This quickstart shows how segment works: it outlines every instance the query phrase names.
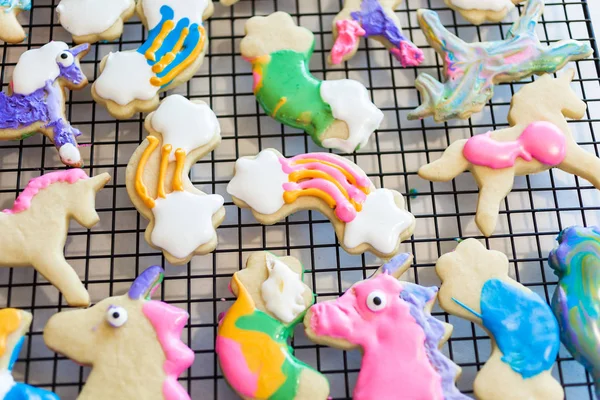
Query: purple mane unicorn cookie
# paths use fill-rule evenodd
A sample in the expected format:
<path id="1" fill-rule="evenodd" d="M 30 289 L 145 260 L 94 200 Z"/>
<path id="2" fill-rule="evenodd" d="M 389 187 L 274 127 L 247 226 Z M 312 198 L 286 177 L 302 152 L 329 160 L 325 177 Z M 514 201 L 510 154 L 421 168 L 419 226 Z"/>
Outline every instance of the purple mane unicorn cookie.
<path id="1" fill-rule="evenodd" d="M 80 131 L 71 126 L 65 115 L 65 88 L 72 90 L 80 89 L 87 85 L 88 81 L 81 69 L 79 61 L 89 50 L 89 43 L 69 49 L 66 43 L 53 41 L 40 48 L 29 50 L 22 54 L 14 70 L 8 94 L 0 92 L 0 140 L 20 140 L 40 131 L 54 143 L 59 152 L 60 159 L 66 166 L 81 167 L 83 163 L 75 137 L 82 135 Z"/>

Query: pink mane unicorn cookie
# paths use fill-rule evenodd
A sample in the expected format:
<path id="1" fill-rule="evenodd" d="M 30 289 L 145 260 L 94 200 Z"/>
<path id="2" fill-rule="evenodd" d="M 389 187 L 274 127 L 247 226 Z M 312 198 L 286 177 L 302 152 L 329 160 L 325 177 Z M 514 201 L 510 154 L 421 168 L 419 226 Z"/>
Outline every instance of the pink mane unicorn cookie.
<path id="1" fill-rule="evenodd" d="M 187 312 L 163 302 L 151 300 L 151 296 L 163 280 L 163 270 L 158 266 L 151 266 L 135 279 L 126 295 L 107 298 L 88 309 L 61 312 L 51 317 L 44 330 L 44 341 L 49 348 L 83 365 L 91 366 L 92 370 L 78 398 L 83 399 L 112 399 L 127 400 L 148 399 L 181 400 L 190 399 L 189 393 L 178 383 L 178 377 L 191 366 L 194 360 L 194 352 L 181 341 L 181 334 L 189 317 Z"/>
<path id="2" fill-rule="evenodd" d="M 256 219 L 263 224 L 273 224 L 300 210 L 317 210 L 327 216 L 333 225 L 342 247 L 351 254 L 361 254 L 369 250 L 380 257 L 390 257 L 397 253 L 401 242 L 411 236 L 415 226 L 415 218 L 405 207 L 403 196 L 399 192 L 383 188 L 376 188 L 364 172 L 355 164 L 343 157 L 328 153 L 308 153 L 285 159 L 277 150 L 267 148 L 254 157 L 242 157 L 236 161 L 234 176 L 227 186 L 227 191 L 232 197 L 235 204 L 242 208 L 250 208 Z"/>
<path id="3" fill-rule="evenodd" d="M 90 297 L 77 274 L 65 259 L 63 251 L 65 246 L 70 219 L 74 219 L 84 227 L 91 228 L 100 220 L 95 208 L 95 197 L 97 192 L 103 188 L 110 179 L 110 174 L 104 173 L 91 178 L 81 169 L 71 169 L 62 171 L 52 172 L 31 180 L 15 201 L 13 207 L 0 213 L 0 233 L 4 239 L 0 242 L 0 267 L 25 267 L 32 266 L 64 295 L 68 304 L 74 306 L 89 306 Z"/>
<path id="4" fill-rule="evenodd" d="M 418 173 L 422 178 L 434 181 L 449 181 L 468 169 L 472 173 L 480 189 L 475 221 L 483 234 L 490 237 L 497 225 L 500 204 L 512 189 L 514 177 L 542 172 L 555 167 L 586 179 L 600 190 L 600 159 L 593 154 L 582 149 L 575 141 L 565 118 L 581 119 L 585 114 L 586 105 L 569 86 L 575 71 L 569 70 L 556 79 L 549 75 L 545 75 L 533 82 L 522 87 L 512 98 L 508 119 L 511 127 L 490 132 L 454 142 L 446 149 L 441 158 L 420 168 Z"/>
<path id="5" fill-rule="evenodd" d="M 220 316 L 216 342 L 216 351 L 224 377 L 235 391 L 245 400 L 326 400 L 329 395 L 329 385 L 327 379 L 313 368 L 294 357 L 289 341 L 293 335 L 296 325 L 300 323 L 306 311 L 314 302 L 314 295 L 310 288 L 303 282 L 303 268 L 299 261 L 292 257 L 278 257 L 266 252 L 257 252 L 251 254 L 244 269 L 234 274 L 229 287 L 237 299 L 228 311 Z"/>
<path id="6" fill-rule="evenodd" d="M 354 400 L 395 399 L 426 400 L 468 400 L 469 398 L 459 392 L 454 383 L 462 370 L 440 351 L 439 347 L 447 341 L 453 327 L 436 319 L 430 313 L 437 294 L 437 287 L 429 288 L 397 280 L 409 266 L 412 258 L 409 254 L 399 254 L 381 267 L 373 277 L 355 284 L 336 300 L 319 303 L 311 307 L 305 317 L 304 323 L 307 336 L 314 342 L 345 350 L 361 349 L 363 355 L 361 367 L 353 395 Z"/>
<path id="7" fill-rule="evenodd" d="M 20 43 L 26 38 L 26 34 L 17 17 L 20 12 L 30 10 L 32 6 L 32 0 L 0 0 L 0 40 L 9 43 Z"/>

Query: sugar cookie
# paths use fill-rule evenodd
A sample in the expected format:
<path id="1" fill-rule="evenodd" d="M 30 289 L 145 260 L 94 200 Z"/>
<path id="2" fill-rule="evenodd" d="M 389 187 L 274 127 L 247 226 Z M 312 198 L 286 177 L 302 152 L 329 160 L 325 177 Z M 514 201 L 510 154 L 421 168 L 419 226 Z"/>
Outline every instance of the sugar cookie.
<path id="1" fill-rule="evenodd" d="M 147 116 L 145 126 L 149 134 L 132 156 L 126 169 L 126 183 L 128 194 L 139 212 L 150 221 L 145 233 L 145 239 L 152 246 L 162 251 L 169 262 L 177 265 L 186 264 L 195 254 L 206 254 L 214 250 L 217 244 L 216 228 L 221 224 L 225 217 L 224 200 L 222 196 L 214 194 L 208 195 L 195 188 L 188 176 L 189 170 L 195 163 L 217 147 L 221 140 L 219 123 L 216 116 L 206 103 L 200 101 L 192 102 L 180 95 L 171 95 L 164 100 L 156 111 Z"/>
<path id="2" fill-rule="evenodd" d="M 10 43 L 21 43 L 26 37 L 26 33 L 19 22 L 17 17 L 20 12 L 30 10 L 32 6 L 32 0 L 0 0 L 0 40 Z"/>
<path id="3" fill-rule="evenodd" d="M 516 4 L 523 2 L 525 0 L 445 0 L 445 3 L 451 8 L 458 12 L 467 20 L 475 25 L 479 25 L 485 22 L 499 22 L 503 20 L 509 12 L 514 8 Z"/>
<path id="4" fill-rule="evenodd" d="M 216 342 L 216 351 L 221 369 L 225 378 L 234 390 L 245 400 L 272 399 L 301 400 L 326 400 L 329 395 L 329 385 L 327 379 L 313 368 L 294 357 L 289 341 L 297 324 L 301 323 L 306 310 L 314 303 L 314 295 L 309 287 L 303 283 L 303 268 L 299 261 L 292 257 L 278 257 L 266 252 L 257 252 L 251 254 L 244 269 L 235 273 L 230 284 L 230 289 L 237 298 L 235 302 L 227 312 L 220 316 Z"/>
<path id="5" fill-rule="evenodd" d="M 126 295 L 107 298 L 88 309 L 61 312 L 51 317 L 45 327 L 43 337 L 48 347 L 80 364 L 93 367 L 78 398 L 83 399 L 117 399 L 121 400 L 154 399 L 190 399 L 189 393 L 178 382 L 178 377 L 192 365 L 195 356 L 193 351 L 181 341 L 181 335 L 189 317 L 186 311 L 163 302 L 151 300 L 152 293 L 161 285 L 164 271 L 158 266 L 151 266 L 135 279 Z"/>
<path id="6" fill-rule="evenodd" d="M 252 64 L 254 81 L 253 90 L 258 101 L 267 114 L 283 124 L 306 131 L 319 146 L 335 149 L 350 153 L 365 145 L 374 131 L 381 125 L 384 115 L 371 101 L 367 89 L 359 82 L 348 79 L 320 81 L 310 74 L 308 64 L 314 50 L 314 34 L 306 28 L 297 26 L 289 14 L 282 12 L 277 12 L 265 17 L 252 17 L 246 24 L 246 35 L 240 43 L 242 56 Z"/>
<path id="7" fill-rule="evenodd" d="M 442 282 L 438 296 L 440 305 L 446 312 L 471 321 L 483 327 L 492 338 L 492 353 L 475 378 L 474 390 L 477 400 L 487 400 L 526 399 L 531 400 L 562 400 L 564 396 L 562 385 L 552 377 L 551 371 L 556 359 L 560 345 L 558 324 L 549 306 L 541 297 L 510 277 L 507 256 L 497 251 L 487 250 L 477 239 L 468 239 L 459 243 L 455 251 L 443 255 L 436 264 L 436 271 Z"/>
<path id="8" fill-rule="evenodd" d="M 283 157 L 277 150 L 267 149 L 262 151 L 255 157 L 242 157 L 236 161 L 234 176 L 227 186 L 227 191 L 237 206 L 251 209 L 254 216 L 260 223 L 268 225 L 273 224 L 300 210 L 317 210 L 327 216 L 333 225 L 342 247 L 351 254 L 361 254 L 367 250 L 381 257 L 390 257 L 398 252 L 400 242 L 411 236 L 415 226 L 415 218 L 410 212 L 406 211 L 403 196 L 396 191 L 382 188 L 377 189 L 362 170 L 357 165 L 342 157 L 328 153 L 313 153 L 303 154 L 290 158 Z"/>

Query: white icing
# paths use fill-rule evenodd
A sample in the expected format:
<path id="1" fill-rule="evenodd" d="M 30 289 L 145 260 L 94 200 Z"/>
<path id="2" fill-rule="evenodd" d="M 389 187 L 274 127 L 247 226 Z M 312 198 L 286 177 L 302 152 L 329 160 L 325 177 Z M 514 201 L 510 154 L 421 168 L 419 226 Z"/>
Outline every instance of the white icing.
<path id="1" fill-rule="evenodd" d="M 13 377 L 12 376 L 11 371 L 5 370 L 0 372 L 0 399 L 4 399 L 7 394 L 9 393 L 12 388 L 16 384 Z"/>
<path id="2" fill-rule="evenodd" d="M 181 191 L 169 193 L 165 198 L 158 198 L 152 211 L 154 215 L 154 228 L 151 235 L 151 242 L 156 246 L 165 250 L 177 258 L 182 259 L 187 258 L 198 247 L 211 241 L 217 235 L 212 222 L 212 216 L 224 205 L 224 198 L 219 195 L 202 195 Z"/>
<path id="3" fill-rule="evenodd" d="M 354 152 L 358 146 L 362 147 L 368 142 L 370 135 L 379 127 L 385 115 L 371 102 L 367 89 L 360 83 L 354 80 L 346 79 L 341 80 L 330 80 L 323 81 L 320 90 L 320 94 L 322 99 L 331 106 L 333 116 L 337 119 L 344 121 L 348 125 L 349 135 L 347 139 L 329 138 L 322 141 L 323 147 L 337 149 L 349 153 Z"/>
<path id="4" fill-rule="evenodd" d="M 164 144 L 171 144 L 173 149 L 170 156 L 170 162 L 175 160 L 175 150 L 179 148 L 183 149 L 187 154 L 192 150 L 200 147 L 211 141 L 215 136 L 220 134 L 220 126 L 216 116 L 209 106 L 203 103 L 194 103 L 180 95 L 171 95 L 164 100 L 153 115 L 151 122 L 153 129 L 162 134 Z"/>
<path id="5" fill-rule="evenodd" d="M 512 0 L 449 0 L 455 7 L 460 8 L 466 10 L 473 10 L 496 11 L 502 11 L 506 9 L 510 10 L 515 7 Z"/>
<path id="6" fill-rule="evenodd" d="M 62 0 L 56 8 L 61 25 L 71 34 L 77 36 L 82 36 L 103 33 L 116 23 L 124 11 L 128 9 L 134 4 L 134 0 Z"/>
<path id="7" fill-rule="evenodd" d="M 59 155 L 62 161 L 68 165 L 77 164 L 81 161 L 81 156 L 78 148 L 70 143 L 66 143 L 59 148 Z"/>
<path id="8" fill-rule="evenodd" d="M 282 171 L 282 167 L 279 161 L 279 156 L 270 150 L 263 150 L 254 159 L 250 158 L 241 158 L 236 161 L 235 166 L 235 174 L 233 178 L 229 183 L 227 187 L 227 192 L 231 195 L 247 203 L 249 207 L 262 214 L 273 214 L 283 207 L 284 203 L 283 195 L 284 193 L 283 184 L 288 182 L 288 174 Z"/>
<path id="9" fill-rule="evenodd" d="M 367 243 L 377 250 L 383 253 L 390 253 L 396 248 L 400 234 L 411 226 L 414 220 L 414 216 L 409 212 L 398 206 L 395 201 L 393 193 L 387 189 L 378 189 L 369 194 L 362 208 L 362 211 L 358 213 L 355 219 L 345 225 L 344 236 L 344 246 L 347 248 L 353 248 L 358 246 L 363 243 Z"/>
<path id="10" fill-rule="evenodd" d="M 209 0 L 142 0 L 143 11 L 148 23 L 148 29 L 151 29 L 155 27 L 160 23 L 162 17 L 160 10 L 163 5 L 166 5 L 173 9 L 174 13 L 174 19 L 175 23 L 183 18 L 189 18 L 191 23 L 202 24 L 202 16 L 208 5 Z"/>
<path id="11" fill-rule="evenodd" d="M 94 89 L 98 95 L 104 99 L 113 101 L 120 105 L 126 105 L 135 100 L 150 100 L 158 93 L 159 87 L 153 86 L 149 81 L 154 75 L 144 55 L 136 51 L 124 51 L 109 54 L 103 71 L 94 84 Z"/>
<path id="12" fill-rule="evenodd" d="M 68 45 L 63 42 L 53 41 L 37 49 L 29 50 L 22 54 L 14 70 L 12 80 L 14 92 L 23 95 L 28 95 L 45 86 L 46 81 L 50 80 L 52 82 L 58 78 L 60 74 L 60 70 L 56 60 L 57 56 L 63 51 L 68 49 Z"/>
<path id="13" fill-rule="evenodd" d="M 289 323 L 296 319 L 306 308 L 303 296 L 302 296 L 306 288 L 301 279 L 300 275 L 290 269 L 286 264 L 279 260 L 273 255 L 267 254 L 266 259 L 266 263 L 269 275 L 269 278 L 262 283 L 261 288 L 261 294 L 267 310 L 284 323 Z"/>

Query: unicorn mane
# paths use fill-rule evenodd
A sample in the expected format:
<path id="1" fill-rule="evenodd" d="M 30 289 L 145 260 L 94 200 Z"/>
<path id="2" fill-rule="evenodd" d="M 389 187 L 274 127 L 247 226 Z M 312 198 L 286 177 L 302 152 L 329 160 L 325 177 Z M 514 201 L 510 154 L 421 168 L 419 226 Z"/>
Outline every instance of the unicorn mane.
<path id="1" fill-rule="evenodd" d="M 76 168 L 67 170 L 52 172 L 30 180 L 26 187 L 17 198 L 14 203 L 12 209 L 7 209 L 3 210 L 3 213 L 8 214 L 15 214 L 26 210 L 31 206 L 31 202 L 34 196 L 40 191 L 57 182 L 67 182 L 71 184 L 83 179 L 87 179 L 90 177 L 81 169 Z"/>

